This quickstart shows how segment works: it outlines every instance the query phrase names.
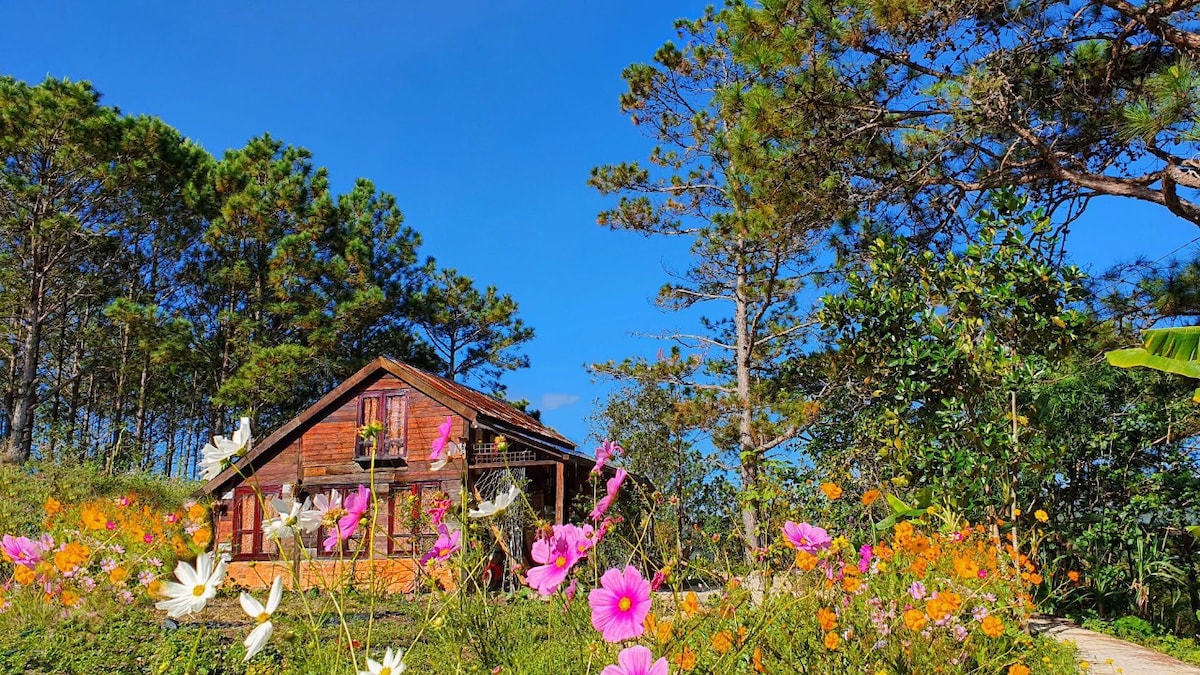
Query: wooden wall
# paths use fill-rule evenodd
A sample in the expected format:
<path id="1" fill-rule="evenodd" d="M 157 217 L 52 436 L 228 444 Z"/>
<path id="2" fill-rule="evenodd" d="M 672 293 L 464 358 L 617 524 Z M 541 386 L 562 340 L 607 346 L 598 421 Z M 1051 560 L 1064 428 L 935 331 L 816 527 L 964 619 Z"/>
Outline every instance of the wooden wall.
<path id="1" fill-rule="evenodd" d="M 450 415 L 453 420 L 450 440 L 465 445 L 469 428 L 467 419 L 406 384 L 390 373 L 382 373 L 345 396 L 336 406 L 322 417 L 302 426 L 288 445 L 259 467 L 243 485 L 274 486 L 293 485 L 293 495 L 298 491 L 310 493 L 331 487 L 352 488 L 361 483 L 372 488 L 369 462 L 354 461 L 358 424 L 358 401 L 361 394 L 377 391 L 403 390 L 407 392 L 406 466 L 376 466 L 374 487 L 380 503 L 379 526 L 375 539 L 376 555 L 387 555 L 387 499 L 391 485 L 421 482 L 440 482 L 443 490 L 456 497 L 461 487 L 462 460 L 453 461 L 438 472 L 431 471 L 429 457 L 433 440 L 438 436 L 438 427 Z M 232 539 L 232 501 L 224 501 L 215 518 L 215 541 L 219 550 Z M 344 496 L 349 490 L 339 489 Z"/>

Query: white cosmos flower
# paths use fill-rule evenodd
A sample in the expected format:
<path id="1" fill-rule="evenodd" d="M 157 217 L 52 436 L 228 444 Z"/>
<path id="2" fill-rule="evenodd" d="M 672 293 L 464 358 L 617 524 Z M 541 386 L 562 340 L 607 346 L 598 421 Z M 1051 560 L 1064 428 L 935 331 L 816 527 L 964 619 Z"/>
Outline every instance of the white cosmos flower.
<path id="1" fill-rule="evenodd" d="M 170 581 L 165 583 L 163 593 L 168 599 L 156 603 L 156 608 L 167 611 L 169 617 L 178 618 L 202 610 L 210 599 L 215 596 L 217 588 L 223 580 L 226 570 L 226 561 L 215 562 L 214 553 L 206 552 L 197 557 L 195 567 L 181 560 L 176 566 L 175 573 L 178 582 Z"/>
<path id="2" fill-rule="evenodd" d="M 468 514 L 469 518 L 475 519 L 489 517 L 502 512 L 509 508 L 512 504 L 520 495 L 520 491 L 516 485 L 511 485 L 507 491 L 498 495 L 491 500 L 487 500 L 483 501 L 479 504 L 477 509 L 471 509 Z"/>
<path id="3" fill-rule="evenodd" d="M 206 444 L 202 450 L 202 456 L 200 467 L 206 479 L 211 480 L 232 463 L 233 458 L 244 455 L 249 449 L 251 437 L 250 418 L 242 417 L 238 428 L 229 439 L 222 436 L 214 436 L 212 444 Z"/>
<path id="4" fill-rule="evenodd" d="M 398 650 L 394 654 L 392 648 L 387 648 L 382 664 L 369 658 L 366 659 L 368 670 L 362 670 L 358 671 L 358 675 L 398 675 L 404 672 L 406 666 L 402 662 L 403 650 Z"/>
<path id="5" fill-rule="evenodd" d="M 267 644 L 272 634 L 274 628 L 270 617 L 278 607 L 282 596 L 282 577 L 277 575 L 274 580 L 265 607 L 244 591 L 239 598 L 241 606 L 246 613 L 258 623 L 244 641 L 247 651 L 244 661 L 248 661 Z"/>
<path id="6" fill-rule="evenodd" d="M 296 531 L 300 526 L 302 511 L 308 509 L 310 504 L 307 499 L 302 505 L 298 500 L 289 508 L 285 502 L 278 498 L 273 498 L 270 503 L 276 512 L 278 517 L 265 520 L 262 525 L 262 530 L 265 536 L 281 541 L 288 541 L 294 539 Z"/>
<path id="7" fill-rule="evenodd" d="M 312 501 L 312 509 L 306 508 L 299 515 L 299 525 L 302 530 L 307 533 L 315 532 L 322 525 L 326 515 L 329 511 L 336 510 L 340 511 L 342 507 L 341 497 L 335 489 L 330 496 L 319 494 Z"/>

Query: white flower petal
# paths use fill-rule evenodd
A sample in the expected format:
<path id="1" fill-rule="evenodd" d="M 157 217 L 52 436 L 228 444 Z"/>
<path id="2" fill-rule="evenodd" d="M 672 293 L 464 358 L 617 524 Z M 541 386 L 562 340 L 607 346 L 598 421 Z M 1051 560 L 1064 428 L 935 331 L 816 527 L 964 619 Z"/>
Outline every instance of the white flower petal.
<path id="1" fill-rule="evenodd" d="M 239 600 L 241 607 L 250 618 L 256 619 L 266 611 L 261 603 L 244 591 L 240 595 Z"/>
<path id="2" fill-rule="evenodd" d="M 273 631 L 273 627 L 272 622 L 268 621 L 259 625 L 248 635 L 244 641 L 247 652 L 244 661 L 248 661 L 268 643 Z"/>
<path id="3" fill-rule="evenodd" d="M 278 607 L 281 601 L 283 589 L 282 577 L 277 575 L 273 582 L 265 610 L 267 614 L 273 614 Z"/>

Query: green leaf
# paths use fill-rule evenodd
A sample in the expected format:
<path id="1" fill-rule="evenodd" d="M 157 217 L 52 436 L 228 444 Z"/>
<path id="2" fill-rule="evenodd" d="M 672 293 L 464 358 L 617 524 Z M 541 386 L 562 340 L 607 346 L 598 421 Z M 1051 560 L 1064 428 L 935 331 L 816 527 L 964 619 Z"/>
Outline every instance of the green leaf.
<path id="1" fill-rule="evenodd" d="M 1200 363 L 1197 358 L 1200 347 L 1200 327 L 1154 329 L 1145 331 L 1145 343 L 1143 347 L 1110 351 L 1105 354 L 1109 364 L 1120 368 L 1146 367 L 1192 378 L 1200 379 Z"/>

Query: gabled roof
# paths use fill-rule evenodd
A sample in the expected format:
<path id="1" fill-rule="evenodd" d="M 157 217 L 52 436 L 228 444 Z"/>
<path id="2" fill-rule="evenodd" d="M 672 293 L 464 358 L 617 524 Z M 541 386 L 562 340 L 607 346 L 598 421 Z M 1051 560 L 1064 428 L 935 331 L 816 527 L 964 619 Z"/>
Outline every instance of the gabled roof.
<path id="1" fill-rule="evenodd" d="M 200 488 L 199 493 L 206 495 L 220 492 L 248 466 L 260 466 L 290 444 L 297 434 L 344 402 L 345 398 L 360 386 L 383 373 L 390 373 L 473 423 L 516 436 L 521 440 L 574 461 L 594 461 L 591 457 L 575 451 L 575 444 L 564 436 L 510 405 L 460 383 L 427 372 L 405 363 L 386 357 L 379 357 L 366 365 L 306 409 L 254 445 L 250 452 L 233 466 L 227 468 Z"/>

